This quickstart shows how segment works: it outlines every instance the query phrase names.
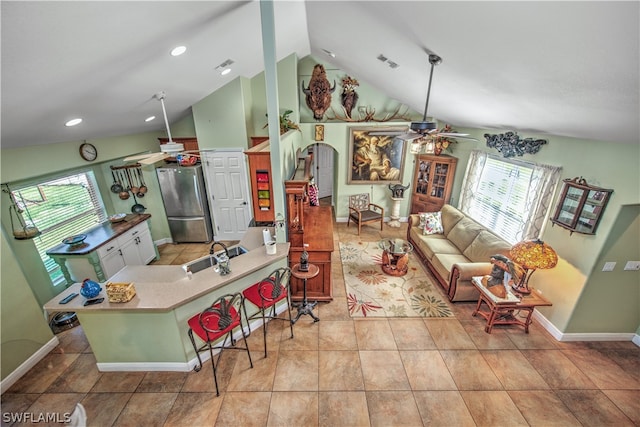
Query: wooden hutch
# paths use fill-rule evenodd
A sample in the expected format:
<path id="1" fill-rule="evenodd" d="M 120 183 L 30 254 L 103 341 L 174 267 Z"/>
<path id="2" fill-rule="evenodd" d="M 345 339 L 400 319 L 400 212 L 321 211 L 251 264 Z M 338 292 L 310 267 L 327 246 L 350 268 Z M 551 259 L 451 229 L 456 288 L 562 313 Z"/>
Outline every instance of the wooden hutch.
<path id="1" fill-rule="evenodd" d="M 425 154 L 416 156 L 416 162 L 412 190 L 411 213 L 428 212 L 439 212 L 444 204 L 449 203 L 454 179 L 457 162 L 457 158 L 446 155 L 432 155 Z"/>
<path id="2" fill-rule="evenodd" d="M 300 262 L 300 258 L 305 248 L 309 255 L 309 262 L 318 266 L 320 271 L 317 276 L 307 281 L 307 296 L 309 300 L 328 301 L 332 300 L 331 257 L 333 250 L 333 218 L 331 206 L 311 206 L 308 194 L 308 185 L 313 176 L 311 169 L 313 155 L 298 158 L 295 171 L 290 178 L 284 182 L 286 209 L 287 236 L 290 243 L 289 268 Z M 255 224 L 275 222 L 275 218 L 269 141 L 264 141 L 245 151 L 248 158 Z M 303 280 L 291 277 L 291 292 L 293 300 L 300 301 L 303 297 Z"/>

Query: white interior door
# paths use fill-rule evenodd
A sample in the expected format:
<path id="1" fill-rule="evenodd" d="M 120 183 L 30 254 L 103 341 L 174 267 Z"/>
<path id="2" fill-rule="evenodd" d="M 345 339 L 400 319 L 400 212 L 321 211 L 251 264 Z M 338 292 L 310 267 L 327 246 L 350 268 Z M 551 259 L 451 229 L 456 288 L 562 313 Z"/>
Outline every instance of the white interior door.
<path id="1" fill-rule="evenodd" d="M 318 198 L 332 196 L 333 184 L 333 176 L 334 154 L 334 149 L 326 144 L 317 144 L 316 146 L 315 155 L 316 171 L 314 175 L 316 183 L 318 187 Z"/>
<path id="2" fill-rule="evenodd" d="M 241 150 L 217 150 L 202 153 L 202 161 L 206 179 L 210 207 L 212 211 L 215 240 L 240 240 L 247 230 L 251 219 L 251 204 L 245 155 Z"/>

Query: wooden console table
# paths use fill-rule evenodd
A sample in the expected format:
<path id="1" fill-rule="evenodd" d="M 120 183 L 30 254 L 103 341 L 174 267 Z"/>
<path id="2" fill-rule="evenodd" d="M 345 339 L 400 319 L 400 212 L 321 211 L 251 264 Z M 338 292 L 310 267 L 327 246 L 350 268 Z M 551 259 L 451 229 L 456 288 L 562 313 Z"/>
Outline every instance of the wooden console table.
<path id="1" fill-rule="evenodd" d="M 509 292 L 505 298 L 501 298 L 492 293 L 486 285 L 488 276 L 476 276 L 472 278 L 472 284 L 478 289 L 480 294 L 476 308 L 472 315 L 474 316 L 479 315 L 487 320 L 485 328 L 485 332 L 490 333 L 494 325 L 498 324 L 509 325 L 513 324 L 523 326 L 526 333 L 528 333 L 532 315 L 535 307 L 544 306 L 550 306 L 553 304 L 545 298 L 535 289 L 531 289 L 531 293 L 526 295 L 522 295 Z M 519 310 L 528 313 L 524 319 L 518 317 Z M 486 305 L 489 311 L 482 311 L 481 308 L 483 301 Z"/>

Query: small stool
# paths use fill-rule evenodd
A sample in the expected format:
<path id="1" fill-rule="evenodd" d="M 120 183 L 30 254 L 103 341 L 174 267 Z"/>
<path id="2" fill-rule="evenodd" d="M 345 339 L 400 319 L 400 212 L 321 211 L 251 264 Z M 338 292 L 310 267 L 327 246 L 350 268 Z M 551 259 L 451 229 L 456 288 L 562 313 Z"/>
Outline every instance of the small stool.
<path id="1" fill-rule="evenodd" d="M 301 271 L 299 263 L 292 266 L 291 273 L 293 277 L 303 280 L 303 300 L 301 304 L 296 305 L 298 312 L 296 316 L 292 321 L 293 324 L 298 320 L 301 315 L 310 315 L 314 320 L 314 322 L 318 322 L 320 319 L 313 314 L 313 308 L 317 305 L 317 301 L 310 303 L 307 298 L 307 280 L 316 277 L 319 273 L 319 267 L 313 264 L 308 264 L 308 271 Z"/>

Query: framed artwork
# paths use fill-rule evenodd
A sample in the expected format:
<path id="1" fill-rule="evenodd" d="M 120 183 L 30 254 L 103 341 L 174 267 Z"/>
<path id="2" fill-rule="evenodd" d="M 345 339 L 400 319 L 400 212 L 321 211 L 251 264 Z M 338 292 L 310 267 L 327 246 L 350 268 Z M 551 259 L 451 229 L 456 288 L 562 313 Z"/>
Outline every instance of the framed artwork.
<path id="1" fill-rule="evenodd" d="M 315 126 L 315 136 L 314 140 L 317 141 L 323 141 L 324 139 L 324 125 L 318 124 L 316 125 Z"/>
<path id="2" fill-rule="evenodd" d="M 401 128 L 395 127 L 376 127 L 360 128 L 355 127 L 350 128 L 348 184 L 400 184 L 404 173 L 404 164 L 407 142 L 392 135 L 384 135 L 384 132 L 394 133 L 405 131 L 406 127 Z"/>

